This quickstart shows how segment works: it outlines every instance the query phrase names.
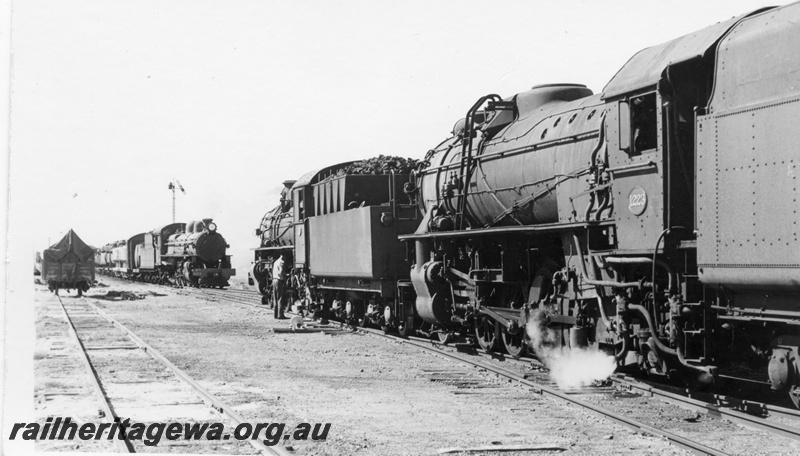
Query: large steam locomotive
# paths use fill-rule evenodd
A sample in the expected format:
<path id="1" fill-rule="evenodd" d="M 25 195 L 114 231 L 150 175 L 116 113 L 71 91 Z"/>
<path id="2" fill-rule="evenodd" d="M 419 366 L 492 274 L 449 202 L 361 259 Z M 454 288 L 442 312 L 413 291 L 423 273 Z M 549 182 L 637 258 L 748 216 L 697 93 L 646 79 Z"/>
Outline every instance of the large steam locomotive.
<path id="1" fill-rule="evenodd" d="M 468 334 L 487 350 L 504 349 L 518 357 L 529 347 L 527 326 L 542 323 L 557 335 L 553 343 L 565 347 L 598 347 L 614 355 L 619 365 L 701 384 L 719 382 L 733 369 L 770 382 L 773 390 L 788 393 L 796 405 L 800 404 L 800 274 L 799 211 L 800 137 L 795 122 L 800 116 L 800 33 L 800 4 L 754 11 L 635 54 L 598 94 L 579 84 L 542 85 L 510 97 L 483 96 L 456 123 L 451 136 L 429 152 L 416 172 L 360 176 L 341 172 L 348 164 L 329 167 L 287 184 L 284 203 L 261 221 L 261 252 L 280 251 L 292 254 L 293 274 L 303 277 L 304 297 L 310 307 L 355 322 L 393 328 L 402 333 L 421 332 L 445 339 Z"/>
<path id="2" fill-rule="evenodd" d="M 264 297 L 263 303 L 272 303 L 272 265 L 281 254 L 289 269 L 287 288 L 302 309 L 313 314 L 322 309 L 331 316 L 354 323 L 382 324 L 385 306 L 394 302 L 398 278 L 407 280 L 411 266 L 406 260 L 405 247 L 398 239 L 398 235 L 412 232 L 419 225 L 419 211 L 412 197 L 404 193 L 412 171 L 418 165 L 416 160 L 382 156 L 369 160 L 342 163 L 308 173 L 297 180 L 285 181 L 280 204 L 265 215 L 255 233 L 261 240 L 259 248 L 255 249 L 254 265 L 249 277 L 251 285 L 257 284 Z"/>
<path id="3" fill-rule="evenodd" d="M 101 273 L 123 278 L 154 283 L 201 287 L 228 287 L 228 279 L 236 273 L 231 267 L 230 258 L 226 253 L 228 246 L 223 236 L 217 232 L 217 225 L 211 218 L 186 223 L 173 223 L 151 231 L 137 234 L 127 239 L 108 244 L 97 250 L 95 254 L 95 264 Z"/>

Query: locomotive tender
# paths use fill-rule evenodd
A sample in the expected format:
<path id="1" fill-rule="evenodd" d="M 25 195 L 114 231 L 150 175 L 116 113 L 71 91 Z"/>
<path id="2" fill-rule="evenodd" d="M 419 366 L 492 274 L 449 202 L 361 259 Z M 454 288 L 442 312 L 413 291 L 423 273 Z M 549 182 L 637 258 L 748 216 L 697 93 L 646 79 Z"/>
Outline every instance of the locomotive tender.
<path id="1" fill-rule="evenodd" d="M 595 346 L 613 354 L 619 366 L 637 367 L 647 372 L 702 383 L 720 381 L 728 370 L 745 364 L 756 380 L 769 380 L 773 390 L 785 393 L 800 407 L 800 262 L 798 185 L 800 134 L 795 124 L 800 115 L 800 33 L 800 3 L 748 13 L 636 53 L 598 94 L 579 84 L 543 85 L 505 99 L 497 95 L 482 96 L 455 126 L 451 136 L 428 153 L 418 172 L 379 179 L 386 192 L 364 192 L 368 185 L 330 174 L 343 164 L 308 174 L 286 189 L 292 201 L 266 219 L 261 244 L 293 253 L 295 273 L 304 275 L 305 299 L 325 311 L 407 333 L 418 330 L 446 340 L 450 335 L 471 333 L 483 348 L 520 356 L 528 345 L 526 327 L 536 315 L 559 335 L 557 343 L 565 347 Z M 354 193 L 375 197 L 364 204 L 350 205 Z M 410 183 L 400 190 L 396 183 L 406 180 Z M 278 233 L 292 238 L 281 242 Z"/>
<path id="2" fill-rule="evenodd" d="M 313 314 L 320 310 L 337 318 L 353 323 L 385 325 L 382 321 L 392 321 L 391 315 L 384 317 L 387 308 L 393 310 L 398 280 L 408 279 L 410 264 L 406 260 L 404 247 L 397 235 L 414 232 L 420 219 L 417 207 L 404 191 L 416 161 L 380 156 L 378 166 L 368 161 L 342 163 L 307 173 L 298 180 L 285 181 L 280 204 L 265 215 L 255 234 L 261 238 L 261 246 L 255 250 L 254 266 L 250 276 L 250 284 L 257 283 L 266 303 L 272 303 L 271 289 L 272 265 L 279 255 L 284 255 L 285 264 L 292 264 L 287 287 L 294 301 Z"/>
<path id="3" fill-rule="evenodd" d="M 101 272 L 118 277 L 154 283 L 168 283 L 201 287 L 228 287 L 228 279 L 235 274 L 235 269 L 231 269 L 230 256 L 226 254 L 227 244 L 223 236 L 218 233 L 216 223 L 209 218 L 187 223 L 173 223 L 151 231 L 137 234 L 128 239 L 108 244 L 96 251 L 95 262 Z"/>

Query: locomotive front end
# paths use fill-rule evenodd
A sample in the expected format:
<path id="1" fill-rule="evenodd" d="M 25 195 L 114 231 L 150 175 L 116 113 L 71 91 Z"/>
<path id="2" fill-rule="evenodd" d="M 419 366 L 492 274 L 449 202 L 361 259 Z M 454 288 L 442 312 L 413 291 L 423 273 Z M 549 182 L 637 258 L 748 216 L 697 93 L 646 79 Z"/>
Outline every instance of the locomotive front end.
<path id="1" fill-rule="evenodd" d="M 217 227 L 214 222 L 210 222 L 207 226 L 207 230 L 200 233 L 194 238 L 193 242 L 197 256 L 206 264 L 212 265 L 219 262 L 225 257 L 227 246 L 225 239 L 216 231 Z"/>
<path id="2" fill-rule="evenodd" d="M 231 269 L 230 257 L 227 253 L 228 244 L 224 238 L 217 230 L 217 225 L 210 217 L 199 221 L 192 221 L 186 224 L 185 232 L 170 236 L 167 242 L 167 256 L 171 259 L 177 281 L 187 283 L 194 286 L 221 287 L 229 286 L 228 279 L 235 274 L 235 269 Z"/>
<path id="3" fill-rule="evenodd" d="M 286 258 L 290 258 L 294 247 L 294 224 L 292 208 L 292 201 L 289 195 L 290 191 L 296 180 L 286 180 L 280 195 L 280 204 L 269 211 L 263 216 L 259 227 L 255 229 L 254 233 L 260 240 L 259 247 L 254 249 L 254 256 L 253 267 L 248 273 L 248 282 L 251 286 L 255 285 L 266 301 L 272 293 L 271 279 L 273 262 L 281 255 L 286 255 Z"/>

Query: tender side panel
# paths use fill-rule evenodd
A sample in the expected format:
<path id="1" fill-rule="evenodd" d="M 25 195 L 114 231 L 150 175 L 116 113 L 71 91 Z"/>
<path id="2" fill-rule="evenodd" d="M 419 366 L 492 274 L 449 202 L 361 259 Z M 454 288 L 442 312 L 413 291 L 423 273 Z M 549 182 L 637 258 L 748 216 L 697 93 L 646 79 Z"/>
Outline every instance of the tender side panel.
<path id="1" fill-rule="evenodd" d="M 309 222 L 310 270 L 313 276 L 329 276 L 369 278 L 373 276 L 372 268 L 373 264 L 373 244 L 370 214 L 374 208 L 370 207 L 356 209 L 310 218 Z"/>
<path id="2" fill-rule="evenodd" d="M 796 51 L 800 46 L 800 28 L 795 25 L 800 19 L 800 3 L 757 15 L 742 22 L 720 43 L 714 92 L 708 114 L 698 120 L 698 259 L 701 280 L 708 285 L 719 285 L 739 291 L 800 291 L 800 226 L 798 178 L 800 171 L 800 129 L 796 126 L 800 115 L 800 55 Z"/>
<path id="3" fill-rule="evenodd" d="M 800 244 L 797 239 L 800 228 L 798 177 L 800 173 L 800 157 L 797 153 L 798 138 L 795 124 L 800 115 L 800 101 L 789 103 L 772 104 L 737 112 L 708 116 L 698 123 L 698 260 L 701 278 L 705 283 L 726 285 L 733 288 L 789 288 L 800 292 Z M 764 134 L 771 129 L 786 133 L 782 134 Z"/>
<path id="4" fill-rule="evenodd" d="M 391 223 L 387 226 L 381 223 L 381 217 L 384 212 L 391 212 L 389 207 L 371 206 L 310 218 L 309 222 L 310 270 L 312 275 L 320 277 L 342 277 L 376 279 L 392 276 L 395 258 L 396 232 Z"/>

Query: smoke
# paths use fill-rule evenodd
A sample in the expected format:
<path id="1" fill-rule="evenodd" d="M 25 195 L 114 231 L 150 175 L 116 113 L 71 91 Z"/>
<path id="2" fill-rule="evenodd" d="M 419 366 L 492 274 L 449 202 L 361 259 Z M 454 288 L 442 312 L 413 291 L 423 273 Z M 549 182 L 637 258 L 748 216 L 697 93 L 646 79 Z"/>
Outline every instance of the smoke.
<path id="1" fill-rule="evenodd" d="M 569 348 L 561 345 L 557 342 L 560 335 L 546 326 L 545 312 L 537 309 L 532 313 L 526 326 L 526 330 L 530 339 L 530 343 L 538 358 L 549 368 L 551 378 L 561 389 L 571 389 L 583 387 L 589 385 L 595 381 L 604 380 L 614 372 L 616 365 L 614 358 L 595 348 Z"/>

